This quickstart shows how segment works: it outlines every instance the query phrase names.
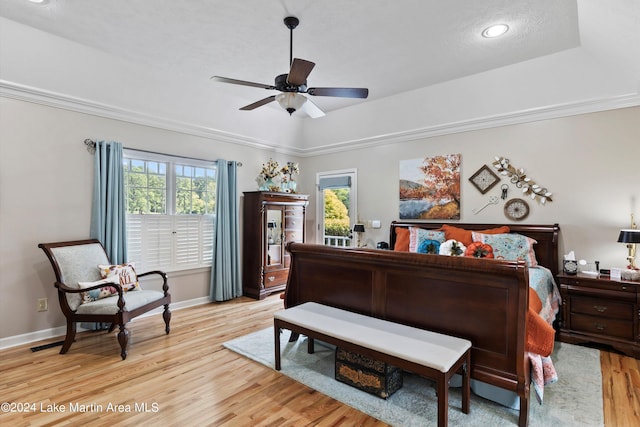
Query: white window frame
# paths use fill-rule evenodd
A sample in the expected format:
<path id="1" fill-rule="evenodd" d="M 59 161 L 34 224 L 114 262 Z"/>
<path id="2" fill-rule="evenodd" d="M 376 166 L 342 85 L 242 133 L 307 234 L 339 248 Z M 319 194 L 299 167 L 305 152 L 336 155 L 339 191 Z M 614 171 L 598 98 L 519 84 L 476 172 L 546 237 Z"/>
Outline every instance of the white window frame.
<path id="1" fill-rule="evenodd" d="M 176 214 L 176 180 L 175 165 L 199 167 L 216 170 L 216 163 L 196 159 L 158 154 L 142 151 L 124 149 L 124 159 L 166 163 L 166 205 L 164 214 L 126 214 L 129 262 L 135 262 L 138 271 L 160 270 L 171 272 L 201 268 L 208 268 L 212 265 L 213 253 L 213 239 L 215 214 Z M 140 228 L 140 233 L 136 234 L 136 228 Z"/>
<path id="2" fill-rule="evenodd" d="M 320 180 L 323 178 L 328 178 L 346 176 L 351 176 L 350 199 L 350 211 L 352 214 L 350 217 L 350 227 L 352 230 L 358 217 L 357 208 L 357 168 L 353 168 L 351 169 L 347 169 L 331 171 L 319 172 L 316 175 L 316 216 L 317 220 L 316 229 L 316 243 L 320 244 L 324 244 L 324 198 L 323 193 L 320 189 Z"/>

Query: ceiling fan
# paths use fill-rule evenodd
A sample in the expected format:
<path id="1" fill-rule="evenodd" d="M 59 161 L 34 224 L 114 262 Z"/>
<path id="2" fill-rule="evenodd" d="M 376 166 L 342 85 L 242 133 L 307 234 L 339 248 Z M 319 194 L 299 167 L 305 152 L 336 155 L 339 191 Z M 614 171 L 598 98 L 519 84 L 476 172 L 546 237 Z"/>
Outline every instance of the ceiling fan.
<path id="1" fill-rule="evenodd" d="M 299 18 L 290 16 L 284 19 L 284 24 L 290 31 L 290 69 L 288 73 L 276 76 L 274 85 L 270 85 L 216 76 L 211 77 L 211 80 L 226 83 L 256 87 L 271 90 L 277 90 L 281 92 L 240 108 L 240 110 L 252 110 L 276 100 L 290 115 L 300 109 L 313 118 L 324 116 L 324 112 L 309 99 L 301 94 L 305 93 L 312 96 L 324 96 L 354 98 L 368 98 L 368 88 L 316 87 L 307 87 L 307 78 L 315 65 L 315 63 L 306 60 L 293 57 L 293 31 L 299 24 Z"/>

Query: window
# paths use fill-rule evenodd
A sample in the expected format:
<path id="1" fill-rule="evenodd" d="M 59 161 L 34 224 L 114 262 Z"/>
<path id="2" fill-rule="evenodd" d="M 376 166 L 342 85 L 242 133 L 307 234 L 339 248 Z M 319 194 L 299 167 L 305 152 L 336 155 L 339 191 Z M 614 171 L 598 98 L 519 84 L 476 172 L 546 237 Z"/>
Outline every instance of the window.
<path id="1" fill-rule="evenodd" d="M 319 218 L 318 229 L 322 244 L 332 246 L 351 246 L 352 229 L 356 218 L 355 209 L 356 205 L 355 188 L 356 170 L 351 170 L 319 173 L 317 177 Z"/>
<path id="2" fill-rule="evenodd" d="M 216 170 L 214 164 L 201 161 L 125 150 L 124 166 L 126 201 L 127 240 L 129 260 L 136 263 L 140 271 L 159 269 L 167 271 L 211 266 L 213 254 L 213 244 L 216 180 Z"/>

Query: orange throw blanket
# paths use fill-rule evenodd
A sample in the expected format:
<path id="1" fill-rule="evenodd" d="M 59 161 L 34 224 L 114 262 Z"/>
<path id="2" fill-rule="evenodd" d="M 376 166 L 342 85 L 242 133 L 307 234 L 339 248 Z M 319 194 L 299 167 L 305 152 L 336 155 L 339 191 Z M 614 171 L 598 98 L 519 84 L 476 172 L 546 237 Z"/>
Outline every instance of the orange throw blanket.
<path id="1" fill-rule="evenodd" d="M 536 291 L 529 287 L 529 308 L 526 321 L 527 334 L 526 351 L 528 351 L 545 357 L 550 355 L 554 348 L 555 330 L 538 314 L 542 308 L 542 303 Z"/>

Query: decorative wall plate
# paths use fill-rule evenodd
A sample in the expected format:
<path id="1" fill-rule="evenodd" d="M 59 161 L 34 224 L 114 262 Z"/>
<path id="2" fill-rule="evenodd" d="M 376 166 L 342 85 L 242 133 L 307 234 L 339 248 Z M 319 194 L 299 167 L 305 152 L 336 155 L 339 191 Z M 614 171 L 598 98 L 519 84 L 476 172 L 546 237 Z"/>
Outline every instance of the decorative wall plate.
<path id="1" fill-rule="evenodd" d="M 505 216 L 510 219 L 516 221 L 525 219 L 529 213 L 529 206 L 525 200 L 516 198 L 510 200 L 505 204 L 504 209 Z"/>
<path id="2" fill-rule="evenodd" d="M 487 165 L 483 165 L 475 174 L 468 179 L 483 195 L 487 192 L 501 180 Z"/>

